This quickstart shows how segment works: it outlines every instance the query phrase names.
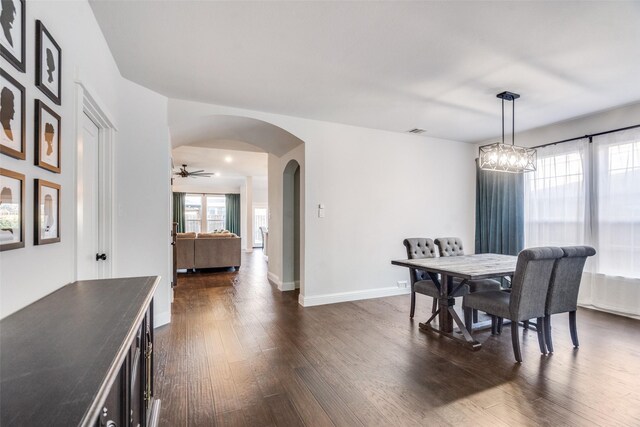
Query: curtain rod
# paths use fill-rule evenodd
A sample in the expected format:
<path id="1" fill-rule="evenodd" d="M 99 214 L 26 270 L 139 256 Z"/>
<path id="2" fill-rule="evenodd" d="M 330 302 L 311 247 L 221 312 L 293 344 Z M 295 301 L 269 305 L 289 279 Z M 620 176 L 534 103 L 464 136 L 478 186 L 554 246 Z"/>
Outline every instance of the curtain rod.
<path id="1" fill-rule="evenodd" d="M 592 138 L 598 136 L 636 128 L 640 128 L 640 124 L 616 129 L 597 133 L 584 135 L 584 136 L 577 137 L 563 140 L 531 147 L 532 149 L 536 149 L 558 144 L 578 140 L 585 138 L 589 138 L 590 142 Z"/>

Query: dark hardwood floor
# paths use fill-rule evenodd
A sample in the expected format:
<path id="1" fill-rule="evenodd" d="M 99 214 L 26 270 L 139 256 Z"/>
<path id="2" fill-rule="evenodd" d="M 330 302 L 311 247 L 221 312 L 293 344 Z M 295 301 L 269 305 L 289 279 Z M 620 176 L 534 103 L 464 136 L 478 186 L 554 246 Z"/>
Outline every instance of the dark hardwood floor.
<path id="1" fill-rule="evenodd" d="M 514 426 L 519 425 L 640 426 L 640 321 L 580 308 L 578 314 L 579 350 L 572 349 L 567 316 L 553 316 L 555 354 L 545 357 L 539 353 L 535 331 L 522 332 L 523 364 L 515 364 L 508 325 L 501 336 L 491 336 L 488 330 L 477 335 L 484 348 L 474 353 L 448 340 L 419 330 L 418 322 L 427 318 L 432 300 L 418 295 L 415 321 L 409 320 L 409 296 L 401 296 L 306 308 L 297 305 L 297 292 L 281 293 L 266 280 L 266 266 L 260 250 L 244 256 L 242 269 L 237 272 L 212 272 L 180 275 L 175 294 L 172 324 L 156 329 L 156 396 L 162 400 L 161 425 L 166 426 L 273 426 L 389 426 L 424 425 Z"/>

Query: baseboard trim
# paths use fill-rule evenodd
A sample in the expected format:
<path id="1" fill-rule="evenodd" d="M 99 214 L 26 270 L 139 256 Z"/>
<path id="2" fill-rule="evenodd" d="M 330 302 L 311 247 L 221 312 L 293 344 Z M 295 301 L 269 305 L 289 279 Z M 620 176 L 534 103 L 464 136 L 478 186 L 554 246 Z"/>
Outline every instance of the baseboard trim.
<path id="1" fill-rule="evenodd" d="M 594 310 L 625 317 L 631 318 L 636 320 L 640 320 L 640 316 L 632 313 L 628 313 L 619 311 L 606 307 L 599 306 L 595 306 L 591 304 L 581 303 L 579 301 L 578 306 L 584 308 Z"/>
<path id="2" fill-rule="evenodd" d="M 389 288 L 368 289 L 366 290 L 326 294 L 313 296 L 304 296 L 300 295 L 299 302 L 303 307 L 307 307 L 344 302 L 393 296 L 410 294 L 410 289 L 406 288 L 388 287 Z"/>
<path id="3" fill-rule="evenodd" d="M 171 321 L 171 314 L 170 310 L 162 313 L 155 313 L 154 316 L 154 328 L 156 328 L 170 323 Z"/>
<path id="4" fill-rule="evenodd" d="M 291 291 L 296 289 L 296 283 L 294 282 L 282 282 L 279 286 L 278 284 L 278 289 L 281 291 Z"/>
<path id="5" fill-rule="evenodd" d="M 282 283 L 279 277 L 275 274 L 271 272 L 268 272 L 267 276 L 268 280 L 278 287 L 279 289 L 282 285 Z"/>

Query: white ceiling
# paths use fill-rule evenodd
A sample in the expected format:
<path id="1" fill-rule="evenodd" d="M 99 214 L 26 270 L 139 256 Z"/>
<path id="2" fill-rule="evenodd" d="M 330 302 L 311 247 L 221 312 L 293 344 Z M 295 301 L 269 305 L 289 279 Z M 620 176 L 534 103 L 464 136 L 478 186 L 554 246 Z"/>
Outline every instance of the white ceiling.
<path id="1" fill-rule="evenodd" d="M 640 100 L 640 2 L 558 2 L 495 1 L 355 2 L 318 1 L 312 2 L 94 1 L 90 2 L 123 76 L 170 97 L 402 132 L 415 127 L 428 129 L 426 135 L 473 142 L 485 140 L 500 134 L 500 102 L 494 95 L 506 89 L 523 95 L 516 103 L 516 132 Z"/>
<path id="2" fill-rule="evenodd" d="M 184 184 L 203 185 L 212 184 L 239 187 L 243 185 L 247 176 L 266 178 L 268 169 L 268 155 L 265 153 L 217 149 L 189 146 L 181 146 L 172 150 L 172 158 L 175 172 L 179 169 L 182 164 L 186 164 L 188 172 L 203 169 L 207 172 L 215 172 L 219 176 L 196 178 L 187 178 L 175 177 L 175 184 Z M 231 157 L 231 163 L 225 161 L 225 157 Z"/>
<path id="3" fill-rule="evenodd" d="M 199 118 L 177 124 L 171 125 L 171 138 L 173 147 L 188 145 L 246 151 L 267 152 L 281 156 L 304 142 L 292 134 L 275 125 L 251 118 L 220 115 Z"/>

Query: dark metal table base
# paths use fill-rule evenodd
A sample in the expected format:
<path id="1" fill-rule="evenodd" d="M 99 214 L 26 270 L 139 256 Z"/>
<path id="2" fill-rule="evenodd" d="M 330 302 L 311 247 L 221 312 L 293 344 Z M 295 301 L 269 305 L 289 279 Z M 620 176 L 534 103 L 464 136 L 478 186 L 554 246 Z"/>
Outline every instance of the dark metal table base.
<path id="1" fill-rule="evenodd" d="M 447 297 L 438 299 L 438 308 L 427 321 L 419 324 L 421 330 L 434 332 L 451 339 L 455 342 L 464 346 L 474 351 L 481 350 L 481 344 L 473 338 L 466 328 L 463 322 L 453 307 L 456 299 Z M 437 329 L 430 324 L 436 316 L 440 315 L 440 319 L 444 318 L 440 312 L 444 308 L 447 310 L 448 314 L 458 327 L 458 331 L 451 328 L 451 331 L 442 330 L 443 325 L 439 324 Z"/>

